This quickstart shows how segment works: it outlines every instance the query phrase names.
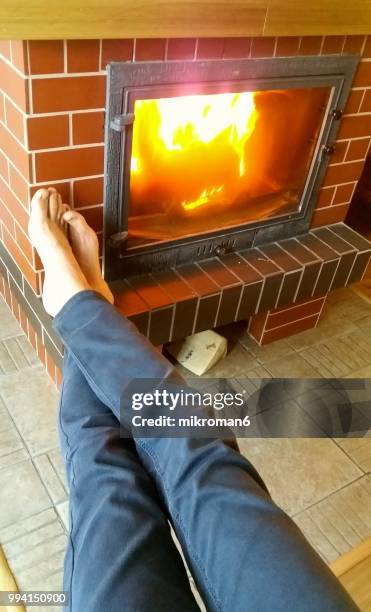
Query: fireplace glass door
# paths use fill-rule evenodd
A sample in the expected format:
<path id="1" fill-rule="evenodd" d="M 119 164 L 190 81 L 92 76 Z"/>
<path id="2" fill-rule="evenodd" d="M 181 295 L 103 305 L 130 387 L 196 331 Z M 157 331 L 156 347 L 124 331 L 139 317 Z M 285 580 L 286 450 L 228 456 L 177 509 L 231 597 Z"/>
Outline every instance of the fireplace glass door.
<path id="1" fill-rule="evenodd" d="M 194 94 L 154 98 L 136 98 L 133 104 L 134 121 L 132 129 L 128 204 L 127 249 L 172 241 L 219 230 L 286 216 L 298 211 L 315 156 L 331 93 L 331 87 L 314 87 Z"/>
<path id="2" fill-rule="evenodd" d="M 168 268 L 245 249 L 305 233 L 311 224 L 320 189 L 332 152 L 359 58 L 351 55 L 312 56 L 214 60 L 134 62 L 113 62 L 108 65 L 105 154 L 104 250 L 104 273 L 109 280 Z"/>

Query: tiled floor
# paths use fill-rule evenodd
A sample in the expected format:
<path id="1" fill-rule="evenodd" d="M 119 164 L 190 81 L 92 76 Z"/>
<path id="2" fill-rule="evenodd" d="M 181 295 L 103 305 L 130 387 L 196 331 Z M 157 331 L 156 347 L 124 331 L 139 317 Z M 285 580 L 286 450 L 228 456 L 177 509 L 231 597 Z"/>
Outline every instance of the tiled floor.
<path id="1" fill-rule="evenodd" d="M 20 587 L 24 589 L 56 589 L 61 587 L 63 557 L 67 539 L 67 489 L 59 450 L 56 423 L 58 393 L 35 356 L 25 337 L 5 305 L 0 300 L 0 541 Z M 246 439 L 240 441 L 242 451 L 260 471 L 274 498 L 296 521 L 317 550 L 329 563 L 371 534 L 371 437 L 359 439 Z M 234 345 L 228 356 L 208 373 L 208 377 L 371 377 L 371 305 L 348 289 L 338 291 L 330 297 L 319 327 L 263 348 L 258 348 L 245 334 L 240 324 L 226 330 Z"/>

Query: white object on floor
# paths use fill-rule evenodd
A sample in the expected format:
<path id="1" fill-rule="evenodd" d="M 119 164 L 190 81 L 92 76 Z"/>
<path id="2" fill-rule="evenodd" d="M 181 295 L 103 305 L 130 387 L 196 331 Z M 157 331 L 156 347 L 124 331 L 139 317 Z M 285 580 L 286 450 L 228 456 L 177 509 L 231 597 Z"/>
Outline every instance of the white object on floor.
<path id="1" fill-rule="evenodd" d="M 227 339 L 212 330 L 207 330 L 187 337 L 183 340 L 172 343 L 166 346 L 166 350 L 183 366 L 198 376 L 204 374 L 220 360 L 226 356 L 227 352 Z"/>

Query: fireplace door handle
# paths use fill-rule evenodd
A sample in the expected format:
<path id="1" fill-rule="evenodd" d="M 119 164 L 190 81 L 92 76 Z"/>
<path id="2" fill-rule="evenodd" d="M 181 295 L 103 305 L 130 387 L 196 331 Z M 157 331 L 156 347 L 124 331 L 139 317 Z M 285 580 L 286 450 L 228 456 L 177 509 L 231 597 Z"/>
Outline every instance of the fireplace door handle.
<path id="1" fill-rule="evenodd" d="M 124 231 L 111 235 L 109 238 L 108 242 L 110 246 L 114 248 L 118 248 L 124 243 L 125 243 L 128 237 L 129 232 L 128 231 Z"/>
<path id="2" fill-rule="evenodd" d="M 120 132 L 124 131 L 126 126 L 134 124 L 133 123 L 135 118 L 134 113 L 126 113 L 128 114 L 123 114 L 115 116 L 111 121 L 110 124 L 110 128 L 116 131 Z"/>

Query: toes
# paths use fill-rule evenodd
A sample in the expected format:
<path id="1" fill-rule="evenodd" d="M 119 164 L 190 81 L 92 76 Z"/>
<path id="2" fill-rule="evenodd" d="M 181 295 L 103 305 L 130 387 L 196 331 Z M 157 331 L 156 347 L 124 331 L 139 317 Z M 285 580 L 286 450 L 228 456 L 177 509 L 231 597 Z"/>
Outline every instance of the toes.
<path id="1" fill-rule="evenodd" d="M 71 241 L 73 247 L 77 248 L 84 244 L 86 248 L 94 248 L 94 250 L 98 248 L 98 239 L 95 232 L 88 224 L 84 216 L 74 210 L 69 210 L 63 214 L 63 220 L 67 223 L 70 229 L 70 234 L 69 234 Z M 90 244 L 90 247 L 86 246 Z"/>
<path id="2" fill-rule="evenodd" d="M 50 194 L 49 201 L 49 211 L 50 219 L 55 222 L 57 223 L 58 221 L 59 205 L 59 194 L 55 192 L 51 192 Z"/>
<path id="3" fill-rule="evenodd" d="M 64 208 L 64 206 L 68 206 L 63 204 L 61 195 L 59 193 L 58 195 L 58 205 L 57 216 L 56 220 L 58 224 L 58 225 L 62 226 L 63 222 L 63 215 L 65 211 Z"/>
<path id="4" fill-rule="evenodd" d="M 63 220 L 77 229 L 85 229 L 87 225 L 87 223 L 84 217 L 79 213 L 73 210 L 67 210 L 63 215 Z"/>
<path id="5" fill-rule="evenodd" d="M 40 189 L 35 192 L 32 198 L 31 203 L 31 216 L 38 219 L 42 220 L 47 218 L 48 214 L 49 196 L 49 191 L 46 189 Z"/>
<path id="6" fill-rule="evenodd" d="M 63 204 L 61 195 L 58 192 L 54 187 L 49 187 L 48 190 L 50 195 L 49 208 L 50 214 L 50 218 L 61 227 L 63 228 L 63 214 L 65 211 L 64 206 L 68 206 Z"/>
<path id="7" fill-rule="evenodd" d="M 67 204 L 63 203 L 61 207 L 61 216 L 64 221 L 63 217 L 66 212 L 70 211 L 70 206 Z"/>
<path id="8" fill-rule="evenodd" d="M 61 207 L 60 216 L 60 223 L 65 234 L 67 235 L 68 231 L 68 224 L 66 220 L 64 218 L 64 213 L 65 213 L 70 210 L 70 209 L 69 205 L 63 203 Z"/>
<path id="9" fill-rule="evenodd" d="M 55 197 L 58 196 L 58 191 L 53 187 L 48 187 L 49 197 L 49 215 L 52 220 L 56 222 L 58 221 L 58 209 L 56 205 L 57 200 L 59 207 L 59 196 L 56 201 Z"/>

